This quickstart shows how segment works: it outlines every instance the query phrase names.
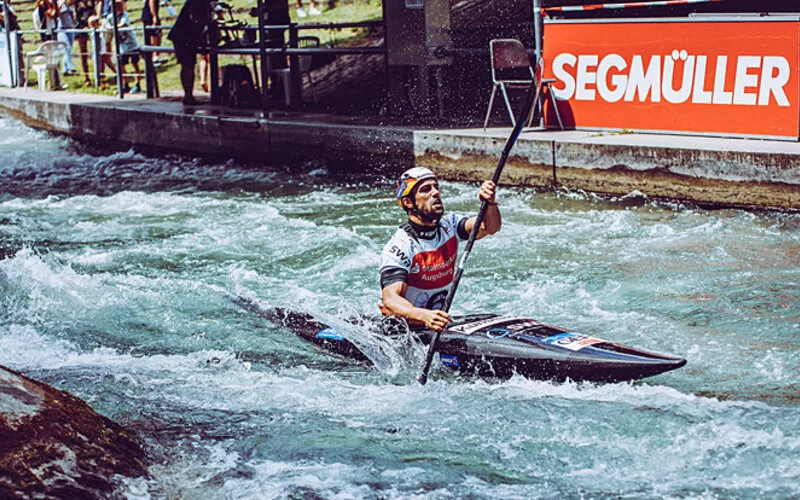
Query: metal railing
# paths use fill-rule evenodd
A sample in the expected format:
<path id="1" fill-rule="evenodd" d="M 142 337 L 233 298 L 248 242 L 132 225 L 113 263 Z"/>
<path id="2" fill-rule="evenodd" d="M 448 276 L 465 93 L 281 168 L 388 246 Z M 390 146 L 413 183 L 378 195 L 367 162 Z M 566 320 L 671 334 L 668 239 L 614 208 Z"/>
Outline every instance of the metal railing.
<path id="1" fill-rule="evenodd" d="M 148 34 L 158 30 L 163 31 L 171 29 L 173 25 L 159 25 L 106 29 L 18 30 L 5 35 L 17 45 L 9 43 L 9 57 L 11 61 L 12 87 L 27 85 L 27 70 L 23 64 L 23 59 L 28 51 L 24 50 L 26 44 L 33 43 L 25 40 L 24 36 L 34 36 L 38 47 L 40 35 L 48 35 L 55 39 L 58 33 L 86 34 L 89 38 L 88 53 L 71 51 L 72 56 L 90 55 L 92 73 L 79 72 L 91 81 L 95 90 L 99 89 L 105 76 L 102 58 L 108 55 L 116 58 L 117 94 L 124 99 L 123 77 L 144 77 L 146 94 L 150 98 L 159 96 L 157 73 L 152 55 L 156 53 L 175 53 L 174 48 L 169 45 L 160 46 L 147 44 Z M 288 57 L 291 87 L 292 103 L 299 103 L 301 99 L 302 77 L 297 70 L 299 55 L 387 55 L 387 45 L 364 47 L 344 47 L 326 46 L 301 48 L 297 46 L 299 33 L 318 30 L 335 30 L 359 28 L 384 29 L 384 21 L 366 21 L 364 22 L 267 25 L 260 28 L 265 35 L 270 31 L 288 32 L 288 42 L 281 47 L 265 47 L 258 35 L 259 27 L 250 25 L 220 26 L 216 30 L 235 30 L 243 35 L 220 45 L 199 47 L 198 53 L 209 54 L 213 62 L 220 56 L 250 56 L 260 65 L 262 98 L 266 101 L 266 85 L 262 84 L 270 77 L 270 56 L 281 55 Z M 119 50 L 119 34 L 124 31 L 131 31 L 141 36 L 143 43 L 138 50 L 144 60 L 144 73 L 121 74 L 121 56 L 130 54 L 121 54 Z M 218 90 L 216 64 L 212 64 L 211 78 L 212 102 Z M 112 45 L 112 53 L 107 52 L 108 36 Z M 244 33 L 254 33 L 246 38 Z"/>
<path id="2" fill-rule="evenodd" d="M 89 53 L 70 51 L 70 56 L 77 56 L 90 55 L 92 63 L 92 74 L 79 73 L 92 81 L 95 89 L 99 89 L 104 76 L 103 71 L 104 67 L 101 60 L 102 55 L 106 55 L 105 46 L 107 42 L 106 37 L 114 31 L 107 29 L 58 29 L 53 31 L 41 30 L 18 30 L 11 33 L 11 37 L 15 40 L 17 49 L 12 56 L 13 87 L 28 85 L 27 78 L 28 68 L 25 68 L 20 58 L 25 56 L 29 51 L 23 50 L 26 44 L 33 44 L 38 46 L 42 41 L 31 42 L 23 40 L 25 35 L 32 35 L 38 38 L 43 35 L 56 39 L 58 33 L 87 34 L 89 41 L 86 47 L 91 49 Z M 114 52 L 113 54 L 117 59 L 116 63 L 117 73 L 119 73 L 120 62 L 121 56 L 132 55 L 136 53 L 122 53 Z M 129 28 L 120 28 L 119 31 L 142 32 L 142 27 L 131 27 Z M 145 73 L 127 73 L 118 76 L 133 77 L 142 77 Z M 115 42 L 112 36 L 111 43 Z"/>
<path id="3" fill-rule="evenodd" d="M 251 56 L 259 63 L 260 73 L 256 70 L 256 81 L 260 83 L 262 102 L 266 105 L 266 82 L 270 77 L 271 67 L 270 56 L 283 55 L 289 58 L 291 104 L 301 102 L 302 75 L 296 70 L 299 66 L 298 55 L 381 55 L 385 57 L 388 53 L 385 43 L 378 47 L 298 47 L 299 32 L 304 31 L 344 29 L 353 28 L 384 28 L 384 21 L 366 21 L 364 22 L 299 24 L 293 23 L 282 25 L 266 25 L 261 28 L 264 32 L 275 31 L 288 32 L 288 41 L 281 47 L 265 47 L 258 35 L 259 27 L 241 24 L 233 26 L 216 26 L 217 31 L 226 31 L 255 32 L 254 36 L 248 38 L 243 35 L 219 45 L 208 45 L 199 47 L 199 52 L 211 55 L 211 84 L 212 102 L 216 102 L 218 89 L 216 58 L 221 55 Z M 157 80 L 150 55 L 163 52 L 175 53 L 171 47 L 144 45 L 139 48 L 145 56 L 145 76 L 148 98 L 159 96 Z M 145 26 L 145 34 L 149 30 L 165 30 L 171 26 Z"/>

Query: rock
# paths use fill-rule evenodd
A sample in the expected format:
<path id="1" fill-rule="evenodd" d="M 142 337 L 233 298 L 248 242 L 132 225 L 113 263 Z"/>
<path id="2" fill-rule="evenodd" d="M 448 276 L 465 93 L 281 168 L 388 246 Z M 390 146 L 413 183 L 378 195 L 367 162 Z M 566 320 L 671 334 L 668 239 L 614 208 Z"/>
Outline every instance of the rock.
<path id="1" fill-rule="evenodd" d="M 108 498 L 118 488 L 121 477 L 140 477 L 146 474 L 145 454 L 134 436 L 119 425 L 95 412 L 84 402 L 69 394 L 0 366 L 0 498 Z"/>

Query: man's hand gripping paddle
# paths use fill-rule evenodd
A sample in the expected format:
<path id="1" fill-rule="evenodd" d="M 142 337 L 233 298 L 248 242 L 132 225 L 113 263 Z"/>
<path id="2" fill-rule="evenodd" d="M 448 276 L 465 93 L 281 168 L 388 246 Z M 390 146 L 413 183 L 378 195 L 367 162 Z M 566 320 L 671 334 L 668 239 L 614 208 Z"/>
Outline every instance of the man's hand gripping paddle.
<path id="1" fill-rule="evenodd" d="M 529 90 L 526 101 L 517 119 L 514 127 L 506 143 L 493 176 L 492 181 L 497 184 L 510 152 L 519 136 L 537 98 L 537 86 L 534 81 Z M 484 200 L 481 205 L 461 259 L 455 274 L 453 282 L 442 309 L 448 313 L 462 276 L 473 245 L 475 241 L 486 211 L 489 205 L 488 201 Z M 420 384 L 425 385 L 427 381 L 428 375 L 441 333 L 436 331 L 428 348 L 424 365 L 420 375 L 417 379 Z"/>

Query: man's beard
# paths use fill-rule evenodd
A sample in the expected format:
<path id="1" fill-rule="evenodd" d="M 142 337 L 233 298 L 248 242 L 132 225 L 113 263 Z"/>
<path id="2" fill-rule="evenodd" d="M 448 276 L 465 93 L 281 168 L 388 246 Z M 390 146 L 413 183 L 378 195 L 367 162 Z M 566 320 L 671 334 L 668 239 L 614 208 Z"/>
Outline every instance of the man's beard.
<path id="1" fill-rule="evenodd" d="M 426 224 L 437 224 L 443 215 L 444 211 L 444 207 L 441 201 L 441 210 L 437 211 L 424 212 L 417 207 L 415 203 L 411 211 L 416 215 Z"/>

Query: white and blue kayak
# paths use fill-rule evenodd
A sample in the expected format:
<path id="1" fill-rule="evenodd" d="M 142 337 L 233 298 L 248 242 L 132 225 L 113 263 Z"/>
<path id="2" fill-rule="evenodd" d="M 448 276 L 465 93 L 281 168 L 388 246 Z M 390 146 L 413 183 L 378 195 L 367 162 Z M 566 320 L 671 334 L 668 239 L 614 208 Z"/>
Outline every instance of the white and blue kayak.
<path id="1" fill-rule="evenodd" d="M 502 378 L 518 375 L 537 380 L 608 382 L 629 381 L 657 375 L 686 365 L 686 359 L 654 353 L 571 331 L 522 317 L 502 316 L 491 314 L 474 314 L 454 317 L 454 321 L 441 333 L 438 344 L 438 353 L 443 366 L 463 374 Z M 279 308 L 265 308 L 247 298 L 232 297 L 236 304 L 288 329 L 300 337 L 327 351 L 364 363 L 370 363 L 369 358 L 353 343 L 347 339 L 347 332 L 316 321 L 312 316 Z M 435 332 L 426 329 L 412 331 L 421 343 L 429 344 Z M 375 334 L 393 335 L 385 329 L 385 322 L 375 320 Z"/>

